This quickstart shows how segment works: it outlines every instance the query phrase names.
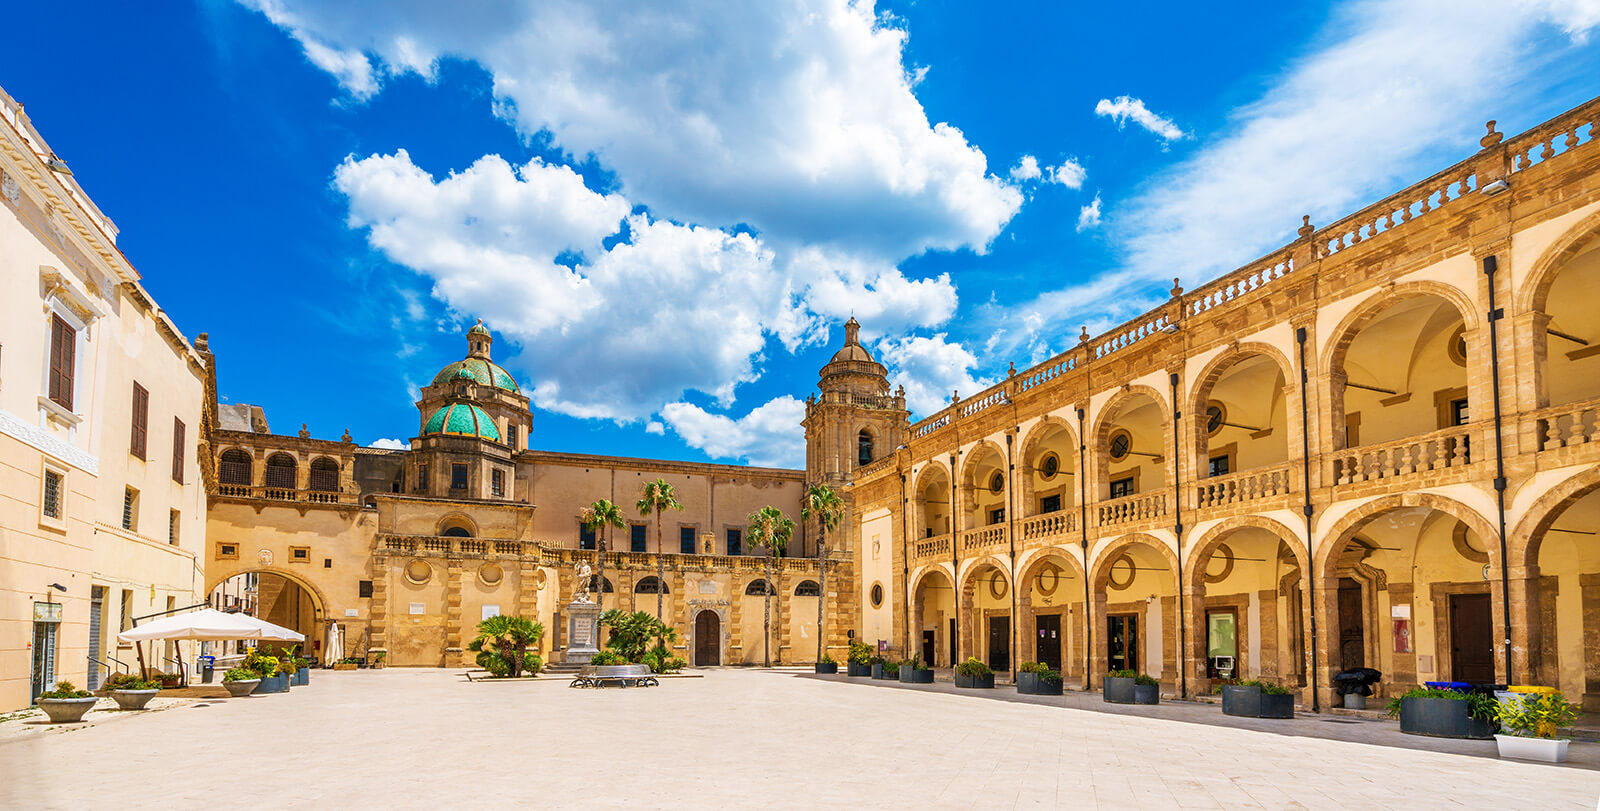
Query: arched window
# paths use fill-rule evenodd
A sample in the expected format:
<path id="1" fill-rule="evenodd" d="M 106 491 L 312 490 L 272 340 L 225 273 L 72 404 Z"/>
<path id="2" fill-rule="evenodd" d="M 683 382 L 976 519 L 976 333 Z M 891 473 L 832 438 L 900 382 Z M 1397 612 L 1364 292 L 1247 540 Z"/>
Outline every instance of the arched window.
<path id="1" fill-rule="evenodd" d="M 765 579 L 758 578 L 747 585 L 745 595 L 751 595 L 760 596 L 764 594 L 769 594 L 775 596 L 777 593 Z"/>
<path id="2" fill-rule="evenodd" d="M 252 481 L 252 458 L 246 451 L 239 449 L 231 449 L 226 451 L 221 455 L 218 468 L 218 472 L 220 483 L 227 484 L 250 485 Z"/>
<path id="3" fill-rule="evenodd" d="M 821 588 L 817 581 L 809 580 L 803 580 L 795 589 L 794 596 L 799 597 L 821 597 Z"/>
<path id="4" fill-rule="evenodd" d="M 460 526 L 453 526 L 444 530 L 441 534 L 445 537 L 471 538 L 472 534 L 467 528 Z"/>
<path id="5" fill-rule="evenodd" d="M 670 593 L 669 591 L 656 576 L 651 575 L 640 579 L 636 585 L 635 592 L 639 594 L 666 594 Z"/>
<path id="6" fill-rule="evenodd" d="M 319 457 L 311 463 L 309 474 L 309 489 L 314 491 L 329 492 L 336 492 L 339 488 L 339 468 L 338 463 L 328 457 Z"/>
<path id="7" fill-rule="evenodd" d="M 266 487 L 282 489 L 295 489 L 296 483 L 297 463 L 293 457 L 285 453 L 278 453 L 268 458 L 266 462 L 264 483 Z"/>
<path id="8" fill-rule="evenodd" d="M 592 575 L 588 586 L 587 591 L 592 592 L 596 591 L 596 582 L 602 580 L 598 575 Z M 613 593 L 614 589 L 610 580 L 607 578 L 603 580 L 603 587 L 604 593 Z"/>
<path id="9" fill-rule="evenodd" d="M 874 458 L 874 441 L 870 432 L 864 429 L 858 433 L 858 466 L 864 466 L 871 463 Z"/>

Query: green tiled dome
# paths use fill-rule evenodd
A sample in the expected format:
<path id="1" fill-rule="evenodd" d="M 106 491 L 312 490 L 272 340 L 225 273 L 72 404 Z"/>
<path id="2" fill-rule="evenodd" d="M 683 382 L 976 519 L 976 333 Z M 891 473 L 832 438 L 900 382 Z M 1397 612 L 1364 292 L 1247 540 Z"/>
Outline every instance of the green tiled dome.
<path id="1" fill-rule="evenodd" d="M 461 436 L 474 436 L 497 442 L 501 442 L 501 436 L 495 424 L 483 409 L 468 403 L 450 403 L 434 412 L 427 421 L 423 430 L 423 435 L 438 434 Z"/>
<path id="2" fill-rule="evenodd" d="M 519 385 L 512 376 L 501 367 L 486 359 L 477 357 L 469 357 L 446 366 L 433 379 L 433 385 L 441 385 L 455 379 L 471 380 L 481 385 L 490 386 L 513 393 L 520 393 Z"/>

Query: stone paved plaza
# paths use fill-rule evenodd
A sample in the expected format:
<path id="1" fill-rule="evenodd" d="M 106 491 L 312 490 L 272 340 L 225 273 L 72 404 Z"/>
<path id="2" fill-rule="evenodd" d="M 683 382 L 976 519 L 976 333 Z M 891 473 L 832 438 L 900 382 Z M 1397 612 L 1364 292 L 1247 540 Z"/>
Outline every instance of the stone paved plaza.
<path id="1" fill-rule="evenodd" d="M 569 690 L 558 677 L 518 683 L 466 683 L 455 670 L 391 670 L 315 673 L 312 685 L 283 695 L 198 703 L 153 713 L 105 716 L 92 727 L 27 731 L 0 736 L 0 805 L 11 808 L 257 807 L 699 807 L 804 806 L 1208 808 L 1595 808 L 1600 786 L 1593 743 L 1576 747 L 1578 765 L 1561 767 L 1497 760 L 1492 743 L 1436 742 L 1400 736 L 1391 724 L 1300 719 L 1275 726 L 1279 733 L 1177 720 L 1221 717 L 1217 707 L 1181 705 L 1117 713 L 1007 700 L 1008 688 L 984 697 L 947 686 L 905 688 L 782 672 L 708 671 L 703 678 L 666 679 L 658 689 Z"/>

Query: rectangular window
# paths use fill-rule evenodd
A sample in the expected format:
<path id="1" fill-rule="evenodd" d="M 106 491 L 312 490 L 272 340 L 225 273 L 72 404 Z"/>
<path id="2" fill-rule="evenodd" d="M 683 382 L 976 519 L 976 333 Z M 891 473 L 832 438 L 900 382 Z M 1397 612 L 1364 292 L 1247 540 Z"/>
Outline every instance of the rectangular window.
<path id="1" fill-rule="evenodd" d="M 1005 512 L 1004 508 L 995 508 L 989 512 L 989 523 L 990 525 L 1002 523 L 1005 519 Z"/>
<path id="2" fill-rule="evenodd" d="M 1062 509 L 1062 497 L 1058 495 L 1043 496 L 1040 501 L 1040 512 L 1043 514 L 1053 513 Z"/>
<path id="3" fill-rule="evenodd" d="M 466 464 L 457 463 L 452 465 L 451 476 L 451 489 L 456 490 L 462 490 L 466 489 L 468 481 L 468 469 Z"/>
<path id="4" fill-rule="evenodd" d="M 587 526 L 580 525 L 579 534 L 579 548 L 585 550 L 592 550 L 596 548 L 596 535 L 594 529 Z"/>
<path id="5" fill-rule="evenodd" d="M 63 518 L 64 487 L 65 479 L 62 474 L 52 470 L 44 471 L 42 511 L 45 517 L 54 520 L 59 520 Z"/>
<path id="6" fill-rule="evenodd" d="M 683 554 L 696 554 L 696 527 L 680 527 L 680 552 Z"/>
<path id="7" fill-rule="evenodd" d="M 1465 397 L 1450 401 L 1449 408 L 1453 426 L 1459 426 L 1468 424 L 1470 418 L 1469 414 L 1468 401 Z"/>
<path id="8" fill-rule="evenodd" d="M 121 611 L 119 619 L 119 632 L 128 630 L 131 626 L 133 613 L 132 611 L 133 593 L 131 589 L 121 589 L 121 601 L 120 605 Z"/>
<path id="9" fill-rule="evenodd" d="M 217 557 L 220 559 L 237 559 L 238 555 L 238 548 L 236 544 L 228 543 L 219 543 Z"/>
<path id="10" fill-rule="evenodd" d="M 1118 498 L 1128 496 L 1134 494 L 1134 480 L 1132 476 L 1120 479 L 1114 480 L 1110 483 L 1110 498 Z"/>
<path id="11" fill-rule="evenodd" d="M 169 544 L 175 546 L 179 545 L 179 536 L 181 521 L 180 510 L 172 509 L 169 515 Z"/>
<path id="12" fill-rule="evenodd" d="M 499 497 L 504 495 L 504 472 L 498 468 L 491 471 L 491 495 Z"/>
<path id="13" fill-rule="evenodd" d="M 1230 472 L 1230 457 L 1226 455 L 1211 457 L 1209 461 L 1209 475 L 1214 477 L 1228 475 Z"/>
<path id="14" fill-rule="evenodd" d="M 358 598 L 371 598 L 373 594 L 373 581 L 369 580 L 362 580 L 358 582 Z"/>
<path id="15" fill-rule="evenodd" d="M 515 423 L 508 425 L 508 444 L 513 450 L 518 449 L 518 441 L 519 437 L 518 432 L 518 427 Z"/>
<path id="16" fill-rule="evenodd" d="M 641 553 L 646 552 L 646 525 L 642 524 L 632 524 L 630 527 L 630 551 L 637 553 Z"/>
<path id="17" fill-rule="evenodd" d="M 141 460 L 147 460 L 147 445 L 149 398 L 148 391 L 135 381 L 133 385 L 130 447 L 130 454 Z"/>
<path id="18" fill-rule="evenodd" d="M 58 315 L 52 315 L 52 327 L 48 394 L 48 398 L 69 411 L 73 410 L 73 398 L 75 367 L 76 331 Z"/>
<path id="19" fill-rule="evenodd" d="M 417 475 L 416 492 L 424 493 L 428 490 L 429 484 L 429 465 L 420 463 L 417 467 Z"/>
<path id="20" fill-rule="evenodd" d="M 137 532 L 138 516 L 138 491 L 128 486 L 125 491 L 122 519 L 122 529 L 132 532 Z"/>
<path id="21" fill-rule="evenodd" d="M 186 427 L 182 421 L 175 418 L 174 423 L 173 444 L 172 479 L 181 485 L 184 481 L 184 476 L 186 433 Z"/>
<path id="22" fill-rule="evenodd" d="M 726 534 L 726 543 L 727 545 L 726 554 L 732 556 L 737 556 L 742 554 L 742 530 L 735 528 L 729 528 Z"/>
<path id="23" fill-rule="evenodd" d="M 291 547 L 290 549 L 292 562 L 301 563 L 308 563 L 310 559 L 309 556 L 309 547 Z"/>

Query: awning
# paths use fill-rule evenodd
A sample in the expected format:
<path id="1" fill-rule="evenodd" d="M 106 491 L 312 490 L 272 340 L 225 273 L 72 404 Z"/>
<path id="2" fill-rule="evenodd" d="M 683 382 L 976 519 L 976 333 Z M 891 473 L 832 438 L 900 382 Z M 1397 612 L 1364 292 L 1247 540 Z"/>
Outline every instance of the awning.
<path id="1" fill-rule="evenodd" d="M 164 617 L 119 633 L 117 637 L 119 641 L 128 643 L 155 640 L 185 640 L 218 641 L 263 639 L 263 628 L 251 619 L 239 614 L 231 614 L 208 608 L 197 611 Z"/>

